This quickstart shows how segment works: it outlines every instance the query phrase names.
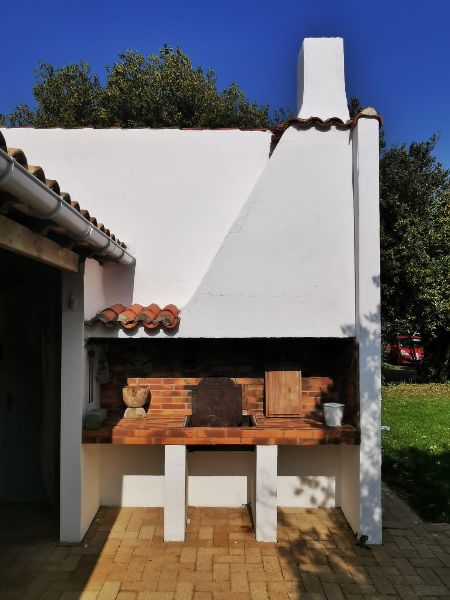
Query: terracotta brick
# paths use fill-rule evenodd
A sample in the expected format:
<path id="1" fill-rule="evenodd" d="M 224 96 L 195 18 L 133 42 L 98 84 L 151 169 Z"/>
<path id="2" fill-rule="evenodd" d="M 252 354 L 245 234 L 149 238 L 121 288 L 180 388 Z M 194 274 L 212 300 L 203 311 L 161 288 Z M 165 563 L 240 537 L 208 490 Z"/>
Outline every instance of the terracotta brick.
<path id="1" fill-rule="evenodd" d="M 162 382 L 161 378 L 128 378 L 127 380 L 127 384 L 130 385 L 137 385 L 139 381 L 140 386 L 141 385 L 146 385 L 162 383 Z M 109 385 L 111 384 L 106 384 Z"/>

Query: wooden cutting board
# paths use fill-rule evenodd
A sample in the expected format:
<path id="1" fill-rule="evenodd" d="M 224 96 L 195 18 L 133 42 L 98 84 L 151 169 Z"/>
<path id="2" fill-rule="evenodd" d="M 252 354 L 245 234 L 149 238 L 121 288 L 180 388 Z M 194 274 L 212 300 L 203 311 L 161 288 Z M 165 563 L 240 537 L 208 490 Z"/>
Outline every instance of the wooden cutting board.
<path id="1" fill-rule="evenodd" d="M 302 389 L 301 382 L 301 371 L 295 370 L 267 370 L 265 373 L 265 412 L 267 417 L 274 416 L 301 416 L 301 393 Z"/>

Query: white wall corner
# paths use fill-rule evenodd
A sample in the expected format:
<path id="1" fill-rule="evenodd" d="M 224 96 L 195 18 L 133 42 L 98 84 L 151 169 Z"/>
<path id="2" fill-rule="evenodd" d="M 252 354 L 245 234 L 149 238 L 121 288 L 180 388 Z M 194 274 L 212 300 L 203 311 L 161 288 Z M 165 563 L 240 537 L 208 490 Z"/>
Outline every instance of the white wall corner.
<path id="1" fill-rule="evenodd" d="M 323 120 L 333 117 L 337 117 L 345 121 L 349 119 L 349 114 L 345 89 L 344 56 L 343 38 L 305 38 L 298 56 L 297 77 L 297 97 L 298 117 L 304 119 L 317 116 Z"/>
<path id="2" fill-rule="evenodd" d="M 360 426 L 361 432 L 360 459 L 360 534 L 367 536 L 370 544 L 379 544 L 382 540 L 381 487 L 381 329 L 380 302 L 379 181 L 379 122 L 371 118 L 360 118 L 353 132 L 355 224 L 356 333 L 359 349 Z"/>

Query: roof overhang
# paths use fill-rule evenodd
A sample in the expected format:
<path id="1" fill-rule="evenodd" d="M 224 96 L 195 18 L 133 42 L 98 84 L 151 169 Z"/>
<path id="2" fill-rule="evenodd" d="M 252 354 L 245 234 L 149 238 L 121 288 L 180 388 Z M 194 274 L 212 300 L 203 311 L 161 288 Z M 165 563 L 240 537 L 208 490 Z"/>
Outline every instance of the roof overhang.
<path id="1" fill-rule="evenodd" d="M 85 211 L 81 210 L 78 203 L 71 201 L 70 196 L 60 192 L 58 183 L 53 180 L 47 180 L 41 167 L 29 166 L 22 150 L 8 149 L 0 132 L 0 215 L 6 216 L 8 221 L 17 223 L 20 227 L 14 230 L 15 242 L 10 246 L 18 247 L 18 238 L 27 239 L 27 248 L 33 238 L 40 247 L 44 247 L 41 239 L 47 238 L 62 250 L 66 249 L 83 258 L 91 257 L 102 262 L 116 262 L 126 265 L 133 265 L 136 259 L 126 250 L 126 246 Z M 3 222 L 3 227 L 11 229 L 11 223 Z M 46 248 L 56 250 L 55 246 L 44 244 Z M 28 229 L 29 235 L 24 232 Z"/>

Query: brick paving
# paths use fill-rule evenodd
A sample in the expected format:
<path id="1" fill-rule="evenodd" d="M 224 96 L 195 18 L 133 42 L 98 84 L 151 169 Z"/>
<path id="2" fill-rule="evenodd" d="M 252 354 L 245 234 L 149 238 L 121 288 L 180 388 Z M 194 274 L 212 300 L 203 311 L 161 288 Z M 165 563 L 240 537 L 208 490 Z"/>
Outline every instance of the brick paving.
<path id="1" fill-rule="evenodd" d="M 450 599 L 450 524 L 431 524 L 423 522 L 387 488 L 384 492 L 384 542 L 382 546 L 363 548 L 356 545 L 353 535 L 339 509 L 284 509 L 279 511 L 279 540 L 277 544 L 256 542 L 247 509 L 189 509 L 189 522 L 185 543 L 163 543 L 162 509 L 125 509 L 101 508 L 82 544 L 70 546 L 43 541 L 2 544 L 0 551 L 0 599 L 85 600 L 223 600 L 341 600 Z"/>

